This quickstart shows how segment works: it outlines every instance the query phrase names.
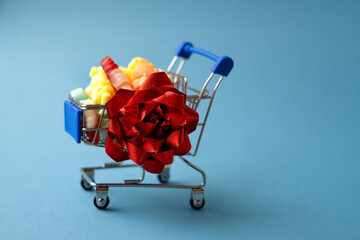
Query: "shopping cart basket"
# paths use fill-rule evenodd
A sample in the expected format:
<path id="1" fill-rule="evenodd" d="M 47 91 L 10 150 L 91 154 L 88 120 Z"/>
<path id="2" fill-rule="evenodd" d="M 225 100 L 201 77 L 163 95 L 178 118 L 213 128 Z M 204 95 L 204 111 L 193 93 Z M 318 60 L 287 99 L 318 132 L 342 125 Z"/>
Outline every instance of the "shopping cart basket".
<path id="1" fill-rule="evenodd" d="M 167 74 L 171 76 L 171 80 L 177 89 L 186 94 L 186 104 L 191 108 L 196 111 L 201 101 L 206 100 L 207 105 L 203 115 L 200 114 L 200 120 L 198 124 L 198 129 L 199 133 L 194 145 L 193 151 L 189 152 L 186 156 L 192 157 L 196 156 L 203 133 L 216 92 L 220 84 L 224 77 L 228 76 L 233 66 L 233 60 L 226 56 L 220 57 L 201 49 L 193 47 L 190 42 L 184 42 L 179 47 L 167 70 Z M 184 163 L 200 173 L 202 177 L 202 183 L 192 185 L 182 184 L 172 184 L 168 183 L 170 176 L 170 165 L 166 165 L 164 169 L 158 176 L 160 183 L 144 183 L 145 171 L 141 166 L 134 164 L 127 164 L 114 162 L 106 163 L 102 166 L 94 167 L 86 167 L 81 169 L 81 186 L 86 190 L 91 190 L 95 188 L 96 195 L 94 199 L 94 205 L 99 209 L 105 209 L 109 203 L 108 191 L 110 187 L 150 187 L 191 189 L 191 194 L 190 203 L 191 207 L 197 210 L 201 209 L 205 205 L 204 192 L 204 187 L 206 183 L 206 175 L 204 171 L 190 162 L 183 156 L 178 156 Z M 84 105 L 69 95 L 69 100 L 65 100 L 65 129 L 78 143 L 83 142 L 88 145 L 101 147 L 105 147 L 105 141 L 108 128 L 101 128 L 102 122 L 106 120 L 105 105 Z M 200 90 L 188 87 L 188 79 L 180 75 L 186 61 L 193 53 L 201 55 L 215 61 L 210 74 Z M 96 170 L 114 168 L 125 168 L 128 167 L 140 167 L 142 170 L 141 176 L 137 179 L 128 179 L 121 183 L 99 183 L 95 181 L 94 175 Z M 95 111 L 100 111 L 100 121 L 97 128 L 86 128 L 83 113 L 86 111 Z M 206 88 L 215 75 L 220 75 L 213 90 L 211 92 Z M 178 66 L 175 72 L 172 72 L 176 65 Z"/>

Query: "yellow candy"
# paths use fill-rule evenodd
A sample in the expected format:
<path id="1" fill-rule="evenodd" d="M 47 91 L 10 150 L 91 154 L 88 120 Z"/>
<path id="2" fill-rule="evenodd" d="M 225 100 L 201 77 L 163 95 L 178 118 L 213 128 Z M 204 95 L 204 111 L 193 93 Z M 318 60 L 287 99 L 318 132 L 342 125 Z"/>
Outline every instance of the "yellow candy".
<path id="1" fill-rule="evenodd" d="M 94 78 L 92 77 L 97 74 L 99 69 L 98 68 L 94 66 L 95 67 L 92 67 L 89 74 L 90 78 Z"/>
<path id="2" fill-rule="evenodd" d="M 102 87 L 100 86 L 96 86 L 96 87 L 92 89 L 90 97 L 92 98 L 90 99 L 96 103 L 100 104 L 101 100 L 101 93 Z"/>
<path id="3" fill-rule="evenodd" d="M 101 104 L 104 105 L 114 96 L 109 93 L 106 93 L 106 92 L 102 94 L 101 100 Z"/>
<path id="4" fill-rule="evenodd" d="M 92 91 L 91 95 L 91 99 L 95 102 L 103 105 L 115 95 L 115 93 L 113 89 L 108 89 L 111 87 L 109 86 L 96 86 Z"/>
<path id="5" fill-rule="evenodd" d="M 92 67 L 90 71 L 89 75 L 92 79 L 90 85 L 85 89 L 85 93 L 90 96 L 92 101 L 96 104 L 104 105 L 115 95 L 116 91 L 111 82 L 108 78 L 102 67 Z M 126 76 L 129 80 L 133 89 L 135 90 L 139 89 L 142 84 L 151 73 L 156 72 L 162 71 L 164 70 L 154 68 L 154 65 L 145 59 L 140 57 L 135 57 L 137 58 L 133 58 L 126 68 L 121 66 L 119 68 Z"/>
<path id="6" fill-rule="evenodd" d="M 106 85 L 103 87 L 103 91 L 104 91 L 110 94 L 111 95 L 115 95 L 116 92 L 114 88 L 110 85 Z"/>
<path id="7" fill-rule="evenodd" d="M 91 81 L 90 85 L 91 89 L 93 89 L 98 86 L 103 86 L 111 84 L 107 77 L 105 73 L 96 73 L 98 74 L 94 75 Z"/>
<path id="8" fill-rule="evenodd" d="M 84 100 L 83 105 L 94 105 L 95 104 L 92 100 L 88 99 L 86 100 Z"/>
<path id="9" fill-rule="evenodd" d="M 130 81 L 130 82 L 132 81 L 131 77 L 133 72 L 133 69 L 127 68 L 120 66 L 119 67 L 119 68 L 127 77 Z"/>
<path id="10" fill-rule="evenodd" d="M 88 94 L 86 95 L 90 97 L 91 95 L 91 89 L 90 84 L 89 86 L 85 88 L 85 93 Z"/>
<path id="11" fill-rule="evenodd" d="M 101 67 L 93 67 L 90 71 L 89 76 L 93 78 L 92 79 L 90 84 L 85 90 L 86 94 L 88 94 L 91 98 L 91 99 L 95 104 L 99 104 L 103 105 L 107 103 L 115 94 L 115 90 Z"/>
<path id="12" fill-rule="evenodd" d="M 136 57 L 135 59 L 134 57 L 128 65 L 128 68 L 134 70 L 136 66 L 137 65 L 141 63 L 147 63 L 151 65 L 153 69 L 154 67 L 154 65 L 145 59 L 140 57 Z"/>

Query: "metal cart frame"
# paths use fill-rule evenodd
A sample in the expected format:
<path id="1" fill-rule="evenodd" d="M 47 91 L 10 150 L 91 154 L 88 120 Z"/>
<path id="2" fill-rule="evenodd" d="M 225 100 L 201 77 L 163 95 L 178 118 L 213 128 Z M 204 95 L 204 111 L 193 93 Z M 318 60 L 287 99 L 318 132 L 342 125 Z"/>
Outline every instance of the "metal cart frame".
<path id="1" fill-rule="evenodd" d="M 184 42 L 179 47 L 167 70 L 167 74 L 170 75 L 175 87 L 187 95 L 186 102 L 189 107 L 196 111 L 199 105 L 201 100 L 209 100 L 205 115 L 202 121 L 199 120 L 197 131 L 201 130 L 195 144 L 195 148 L 193 152 L 189 152 L 186 156 L 195 157 L 197 153 L 202 136 L 215 95 L 218 88 L 224 77 L 229 74 L 233 66 L 233 62 L 231 58 L 225 56 L 220 57 L 201 49 L 195 48 L 190 42 Z M 192 185 L 182 184 L 169 184 L 170 172 L 170 165 L 166 165 L 164 169 L 158 176 L 160 184 L 150 183 L 143 183 L 145 176 L 145 171 L 141 166 L 134 164 L 125 164 L 124 162 L 116 163 L 117 162 L 106 163 L 102 166 L 90 167 L 85 167 L 80 170 L 81 174 L 81 186 L 86 190 L 91 190 L 95 188 L 96 195 L 94 199 L 94 205 L 99 209 L 104 209 L 108 206 L 110 201 L 108 195 L 108 191 L 110 187 L 146 187 L 169 188 L 174 188 L 191 189 L 191 194 L 190 203 L 191 207 L 197 210 L 201 209 L 205 205 L 204 192 L 204 188 L 206 184 L 206 175 L 203 170 L 190 162 L 183 156 L 178 156 L 184 163 L 201 174 L 202 178 L 201 183 Z M 198 90 L 188 87 L 188 79 L 180 75 L 186 61 L 193 52 L 209 58 L 215 61 L 214 65 L 209 76 L 206 80 L 201 90 Z M 75 99 L 69 96 L 69 101 L 82 111 L 97 110 L 103 109 L 98 127 L 93 129 L 85 128 L 85 121 L 84 117 L 82 118 L 81 141 L 89 145 L 103 147 L 105 146 L 105 142 L 96 136 L 107 133 L 107 128 L 100 128 L 100 124 L 104 117 L 105 109 L 105 105 L 82 105 Z M 121 183 L 99 183 L 94 180 L 95 170 L 115 168 L 127 168 L 129 167 L 138 167 L 142 169 L 141 177 L 134 179 L 128 179 Z M 220 75 L 212 92 L 206 88 L 216 74 Z M 92 138 L 89 137 L 89 132 L 95 132 Z M 173 72 L 175 65 L 179 62 L 178 66 L 175 72 Z"/>

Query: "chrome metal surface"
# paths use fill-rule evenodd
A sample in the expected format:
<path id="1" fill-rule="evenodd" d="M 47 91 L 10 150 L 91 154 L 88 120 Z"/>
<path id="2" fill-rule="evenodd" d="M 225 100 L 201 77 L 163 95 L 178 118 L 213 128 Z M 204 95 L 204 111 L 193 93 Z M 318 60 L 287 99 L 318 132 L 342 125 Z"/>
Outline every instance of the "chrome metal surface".
<path id="1" fill-rule="evenodd" d="M 200 133 L 198 139 L 196 143 L 196 145 L 195 149 L 193 153 L 189 153 L 189 155 L 194 156 L 196 156 L 201 140 L 203 133 L 208 117 L 208 116 L 210 112 L 216 92 L 220 84 L 224 77 L 222 76 L 221 76 L 215 86 L 207 109 L 206 112 L 203 122 L 204 123 L 199 123 L 201 124 L 200 126 L 201 128 Z M 209 77 L 211 79 L 212 77 L 213 76 Z M 199 124 L 198 125 L 199 127 Z"/>
<path id="2" fill-rule="evenodd" d="M 204 198 L 204 191 L 203 189 L 199 189 L 193 188 L 191 191 L 191 200 L 193 201 L 193 205 L 197 208 L 203 207 L 202 206 Z"/>
<path id="3" fill-rule="evenodd" d="M 174 56 L 167 69 L 167 72 L 171 72 L 172 69 L 178 59 L 178 56 Z"/>
<path id="4" fill-rule="evenodd" d="M 82 176 L 88 183 L 96 188 L 109 187 L 148 187 L 171 188 L 201 188 L 205 186 L 206 180 L 205 172 L 203 170 L 191 163 L 181 156 L 179 156 L 185 163 L 194 169 L 202 174 L 202 182 L 196 185 L 176 184 L 166 184 L 144 183 L 139 183 L 144 180 L 145 176 L 145 171 L 141 166 L 132 164 L 119 164 L 115 166 L 111 164 L 105 164 L 102 166 L 92 167 L 88 167 L 80 169 Z M 96 170 L 114 168 L 118 168 L 135 167 L 135 166 L 142 169 L 142 176 L 138 179 L 134 180 L 130 179 L 131 180 L 125 180 L 124 183 L 95 183 L 88 174 L 92 172 L 92 176 L 94 175 L 94 171 Z"/>
<path id="5" fill-rule="evenodd" d="M 145 176 L 145 171 L 141 166 L 142 172 L 142 174 L 140 178 L 138 179 L 128 179 L 124 181 L 126 185 L 127 184 L 136 184 L 142 182 Z"/>
<path id="6" fill-rule="evenodd" d="M 162 183 L 167 183 L 169 181 L 170 175 L 170 165 L 165 165 L 165 166 L 162 172 L 158 175 L 159 179 Z"/>
<path id="7" fill-rule="evenodd" d="M 206 185 L 206 176 L 205 171 L 204 171 L 200 168 L 193 164 L 187 160 L 182 156 L 179 156 L 184 162 L 192 168 L 201 173 L 202 177 L 202 184 L 201 182 L 200 186 L 203 187 Z"/>
<path id="8" fill-rule="evenodd" d="M 97 202 L 96 204 L 100 207 L 104 207 L 106 204 L 106 200 L 108 197 L 108 187 L 106 186 L 97 186 L 96 189 L 96 196 L 95 198 Z"/>
<path id="9" fill-rule="evenodd" d="M 159 179 L 162 183 L 143 183 L 145 176 L 145 171 L 142 167 L 135 164 L 126 164 L 113 162 L 105 164 L 101 166 L 91 167 L 85 167 L 80 170 L 86 186 L 91 186 L 95 187 L 96 194 L 95 203 L 99 207 L 107 207 L 108 188 L 113 187 L 143 187 L 166 188 L 184 188 L 191 189 L 191 205 L 196 209 L 202 208 L 204 204 L 204 192 L 203 188 L 206 184 L 206 175 L 204 171 L 189 161 L 183 156 L 178 157 L 187 165 L 201 174 L 203 180 L 198 184 L 168 184 L 170 167 L 169 165 L 165 166 L 163 172 L 158 175 Z M 204 110 L 205 114 L 200 114 L 198 126 L 199 135 L 192 145 L 196 147 L 193 152 L 188 153 L 187 156 L 193 157 L 197 154 L 212 104 L 217 90 L 224 77 L 220 76 L 211 93 L 207 88 L 215 74 L 211 72 L 209 76 L 204 83 L 201 90 L 195 89 L 188 86 L 188 79 L 180 75 L 186 61 L 185 59 L 181 59 L 175 72 L 172 71 L 179 59 L 176 55 L 170 63 L 167 72 L 175 87 L 180 91 L 186 94 L 186 104 L 191 108 L 196 111 L 200 105 L 201 101 L 205 101 L 206 105 Z M 91 129 L 85 127 L 85 120 L 83 116 L 82 121 L 82 140 L 85 144 L 94 146 L 105 147 L 105 141 L 101 138 L 108 130 L 104 125 L 103 121 L 107 120 L 105 114 L 105 105 L 83 105 L 78 101 L 69 95 L 70 101 L 83 111 L 96 110 L 103 110 L 97 127 Z M 128 167 L 137 167 L 141 169 L 141 174 L 139 178 L 133 179 L 127 179 L 122 183 L 103 183 L 95 182 L 94 178 L 95 170 L 115 168 L 126 168 Z"/>

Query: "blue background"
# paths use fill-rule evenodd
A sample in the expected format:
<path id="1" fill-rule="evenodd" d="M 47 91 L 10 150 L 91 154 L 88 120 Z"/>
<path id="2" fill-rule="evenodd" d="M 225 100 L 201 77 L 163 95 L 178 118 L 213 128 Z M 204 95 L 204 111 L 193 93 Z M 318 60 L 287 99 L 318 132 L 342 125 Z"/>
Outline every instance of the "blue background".
<path id="1" fill-rule="evenodd" d="M 360 14 L 360 3 L 355 1 L 152 1 L 5 1 L 0 2 L 0 37 L 1 101 L 0 178 L 1 189 L 0 206 L 0 239 L 270 239 L 360 239 L 360 127 L 360 80 Z M 119 65 L 125 65 L 135 56 L 145 57 L 161 68 L 167 67 L 177 47 L 183 41 L 190 41 L 195 45 L 219 55 L 228 55 L 234 59 L 235 65 L 232 73 L 223 82 L 218 92 L 198 155 L 194 162 L 206 171 L 208 180 L 205 190 L 206 206 L 200 211 L 193 211 L 188 204 L 190 194 L 189 190 L 121 188 L 110 189 L 110 205 L 106 211 L 99 211 L 93 205 L 94 192 L 85 192 L 79 185 L 81 167 L 99 165 L 109 160 L 103 149 L 79 145 L 63 130 L 63 103 L 72 89 L 87 86 L 90 81 L 88 74 L 91 67 L 98 65 L 102 58 L 110 54 Z M 184 68 L 191 85 L 200 85 L 213 64 L 204 58 L 193 56 Z M 171 178 L 176 183 L 193 183 L 200 180 L 198 175 L 185 167 L 181 162 L 175 160 Z M 135 171 L 110 171 L 96 174 L 98 180 L 120 181 L 131 174 L 139 174 Z M 156 182 L 155 176 L 149 174 L 148 180 Z"/>

